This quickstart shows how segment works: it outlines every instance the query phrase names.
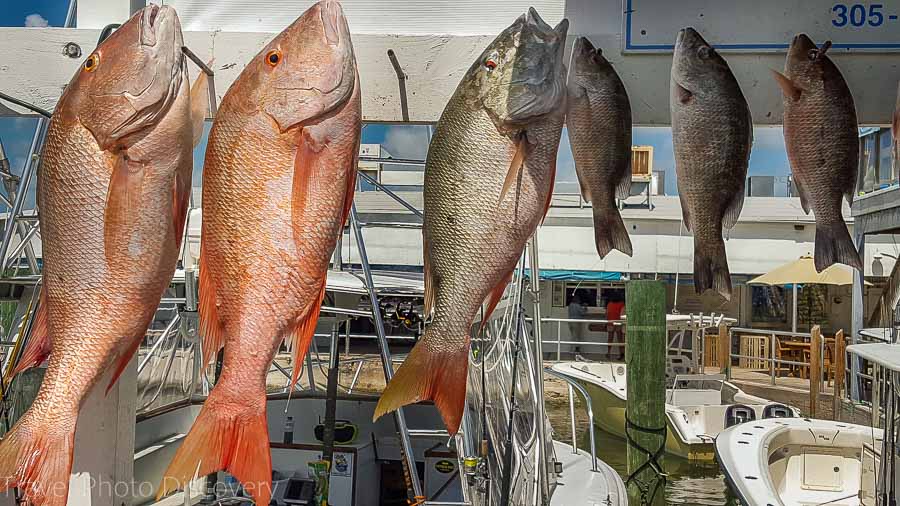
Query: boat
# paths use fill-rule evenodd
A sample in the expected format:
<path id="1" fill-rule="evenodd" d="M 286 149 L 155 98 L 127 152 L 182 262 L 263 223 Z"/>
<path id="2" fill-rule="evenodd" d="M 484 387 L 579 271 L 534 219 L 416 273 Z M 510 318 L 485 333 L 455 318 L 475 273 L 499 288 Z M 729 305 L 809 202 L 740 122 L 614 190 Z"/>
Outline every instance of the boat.
<path id="1" fill-rule="evenodd" d="M 832 506 L 854 506 L 882 504 L 874 502 L 875 484 L 883 440 L 883 430 L 871 427 L 833 421 L 803 418 L 761 420 L 732 427 L 718 435 L 715 445 L 718 462 L 732 488 L 744 504 L 775 506 L 825 504 Z"/>
<path id="2" fill-rule="evenodd" d="M 714 442 L 717 435 L 727 428 L 743 422 L 771 418 L 799 417 L 799 411 L 795 408 L 748 394 L 719 374 L 674 374 L 666 391 L 666 411 L 667 423 L 666 452 L 685 459 L 709 462 L 715 458 Z M 593 400 L 596 426 L 605 431 L 625 439 L 625 411 L 627 395 L 626 375 L 627 365 L 623 363 L 576 361 L 553 364 L 552 370 L 576 381 L 589 391 Z"/>

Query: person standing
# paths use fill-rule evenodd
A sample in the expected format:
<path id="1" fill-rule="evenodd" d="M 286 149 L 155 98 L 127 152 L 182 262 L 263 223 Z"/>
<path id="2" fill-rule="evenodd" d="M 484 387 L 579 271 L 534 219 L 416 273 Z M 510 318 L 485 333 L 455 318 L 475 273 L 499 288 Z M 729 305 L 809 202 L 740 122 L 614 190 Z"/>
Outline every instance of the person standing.
<path id="1" fill-rule="evenodd" d="M 586 313 L 581 296 L 576 292 L 571 297 L 568 306 L 568 319 L 572 320 L 579 319 L 583 319 Z M 570 333 L 570 340 L 578 342 L 583 341 L 582 330 L 583 323 L 579 322 L 569 321 L 568 325 Z M 580 346 L 575 345 L 571 351 L 576 354 L 581 352 Z"/>
<path id="2" fill-rule="evenodd" d="M 623 299 L 619 294 L 611 296 L 606 306 L 606 318 L 609 322 L 607 328 L 608 341 L 610 344 L 615 343 L 624 343 L 624 336 L 621 335 L 622 326 L 614 324 L 615 321 L 621 320 L 624 312 L 625 304 Z M 624 357 L 624 348 L 620 346 L 609 347 L 609 356 L 617 360 L 622 360 Z"/>

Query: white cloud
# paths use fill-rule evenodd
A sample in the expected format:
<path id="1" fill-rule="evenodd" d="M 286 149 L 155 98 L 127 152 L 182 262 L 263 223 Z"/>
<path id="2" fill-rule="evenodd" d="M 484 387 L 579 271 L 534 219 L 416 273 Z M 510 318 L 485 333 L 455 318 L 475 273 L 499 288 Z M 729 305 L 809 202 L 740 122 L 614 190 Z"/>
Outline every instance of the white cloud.
<path id="1" fill-rule="evenodd" d="M 397 125 L 388 127 L 383 144 L 384 148 L 395 158 L 402 158 L 424 160 L 427 153 L 428 147 L 427 127 L 422 125 Z"/>
<path id="2" fill-rule="evenodd" d="M 25 21 L 25 27 L 48 27 L 49 23 L 47 19 L 37 13 L 26 16 Z"/>

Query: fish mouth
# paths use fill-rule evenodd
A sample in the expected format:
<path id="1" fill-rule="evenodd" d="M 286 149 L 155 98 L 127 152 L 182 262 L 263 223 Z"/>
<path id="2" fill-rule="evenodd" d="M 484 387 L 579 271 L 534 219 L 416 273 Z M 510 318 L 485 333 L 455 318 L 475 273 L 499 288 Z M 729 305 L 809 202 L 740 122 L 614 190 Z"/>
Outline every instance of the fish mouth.
<path id="1" fill-rule="evenodd" d="M 692 27 L 686 27 L 678 31 L 676 39 L 676 47 L 690 47 L 697 48 L 705 46 L 708 47 L 712 47 L 697 30 Z"/>
<path id="2" fill-rule="evenodd" d="M 590 56 L 594 54 L 600 52 L 593 45 L 588 38 L 584 37 L 579 37 L 575 40 L 573 50 L 573 54 L 583 56 Z"/>
<path id="3" fill-rule="evenodd" d="M 832 44 L 830 40 L 826 40 L 821 47 L 817 47 L 814 41 L 806 33 L 800 33 L 793 38 L 789 49 L 789 57 L 791 61 L 798 62 L 803 61 L 808 59 L 814 61 L 825 55 Z"/>
<path id="4" fill-rule="evenodd" d="M 168 6 L 161 6 L 154 4 L 150 4 L 142 11 L 140 31 L 141 36 L 140 40 L 142 45 L 147 46 L 156 46 L 159 41 L 167 38 L 168 32 L 174 32 L 173 25 L 173 21 L 177 21 L 177 15 L 172 7 Z"/>

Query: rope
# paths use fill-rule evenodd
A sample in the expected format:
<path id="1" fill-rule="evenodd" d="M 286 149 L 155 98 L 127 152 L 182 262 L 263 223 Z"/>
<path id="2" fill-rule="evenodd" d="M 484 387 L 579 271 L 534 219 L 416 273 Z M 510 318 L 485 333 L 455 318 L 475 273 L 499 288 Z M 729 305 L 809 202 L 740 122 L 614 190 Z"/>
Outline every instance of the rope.
<path id="1" fill-rule="evenodd" d="M 641 496 L 641 504 L 651 504 L 661 485 L 665 484 L 667 475 L 662 469 L 658 460 L 664 453 L 667 428 L 664 424 L 661 428 L 648 428 L 637 425 L 626 415 L 626 439 L 629 446 L 634 448 L 645 455 L 646 459 L 634 472 L 630 473 L 626 480 L 626 487 L 633 482 L 637 486 Z M 652 451 L 642 446 L 632 436 L 631 431 L 637 431 L 642 433 L 661 436 L 661 442 L 657 448 Z M 636 477 L 648 468 L 652 469 L 659 479 L 656 480 L 652 487 Z"/>

